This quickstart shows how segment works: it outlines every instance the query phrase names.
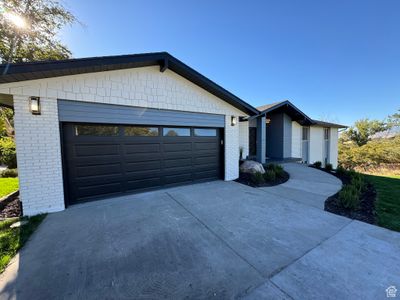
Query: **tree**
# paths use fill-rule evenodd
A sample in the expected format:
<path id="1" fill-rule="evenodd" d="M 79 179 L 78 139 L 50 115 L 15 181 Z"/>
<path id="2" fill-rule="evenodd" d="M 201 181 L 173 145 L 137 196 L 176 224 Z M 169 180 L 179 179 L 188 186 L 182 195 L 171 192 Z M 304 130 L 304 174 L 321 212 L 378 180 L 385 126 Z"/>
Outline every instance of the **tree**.
<path id="1" fill-rule="evenodd" d="M 8 137 L 13 138 L 14 136 L 14 126 L 13 113 L 12 109 L 8 108 L 0 107 L 0 138 L 3 137 Z"/>
<path id="2" fill-rule="evenodd" d="M 400 126 L 400 109 L 398 109 L 398 111 L 392 115 L 391 114 L 388 118 L 388 122 L 389 126 L 393 127 L 394 126 Z"/>
<path id="3" fill-rule="evenodd" d="M 57 38 L 57 34 L 63 26 L 77 22 L 76 17 L 61 4 L 56 0 L 0 0 L 0 32 L 0 58 L 3 63 L 8 62 L 24 62 L 42 60 L 54 60 L 70 58 L 71 54 L 70 50 Z M 20 21 L 17 27 L 15 20 Z"/>
<path id="4" fill-rule="evenodd" d="M 365 145 L 369 140 L 370 136 L 378 132 L 384 131 L 388 128 L 386 123 L 378 120 L 370 120 L 367 118 L 356 121 L 354 125 L 344 132 L 343 132 L 341 137 L 342 141 L 351 141 L 355 143 L 359 146 Z"/>
<path id="5" fill-rule="evenodd" d="M 77 22 L 76 17 L 69 11 L 57 0 L 0 0 L 0 61 L 3 63 L 27 62 L 41 60 L 56 60 L 70 58 L 71 53 L 69 49 L 57 39 L 57 34 L 62 27 Z M 11 109 L 4 108 L 0 108 L 0 163 L 4 163 L 10 167 L 16 167 L 16 163 L 13 120 L 13 113 Z"/>

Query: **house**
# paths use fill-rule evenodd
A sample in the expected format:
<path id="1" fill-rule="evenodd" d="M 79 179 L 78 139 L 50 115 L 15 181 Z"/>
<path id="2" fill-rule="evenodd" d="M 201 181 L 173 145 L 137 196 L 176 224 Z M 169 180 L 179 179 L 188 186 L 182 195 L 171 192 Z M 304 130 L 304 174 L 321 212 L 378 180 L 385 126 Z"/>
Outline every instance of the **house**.
<path id="1" fill-rule="evenodd" d="M 250 117 L 248 121 L 249 131 L 249 157 L 255 157 L 257 152 L 257 132 L 261 132 L 264 137 L 260 146 L 263 155 L 257 159 L 263 162 L 262 158 L 277 160 L 293 159 L 307 163 L 313 163 L 319 160 L 323 165 L 330 163 L 335 168 L 337 167 L 338 139 L 338 130 L 347 126 L 311 119 L 288 100 L 261 106 L 257 108 L 260 112 L 258 116 Z M 261 128 L 260 124 L 264 125 Z"/>
<path id="2" fill-rule="evenodd" d="M 25 63 L 0 66 L 0 105 L 12 107 L 15 113 L 15 131 L 20 184 L 20 194 L 25 215 L 64 210 L 67 206 L 86 201 L 184 184 L 218 179 L 233 180 L 238 177 L 239 148 L 243 149 L 246 156 L 251 152 L 260 161 L 265 161 L 266 153 L 297 157 L 302 155 L 304 149 L 301 138 L 302 129 L 309 128 L 309 157 L 304 161 L 322 160 L 322 153 L 314 154 L 313 142 L 322 144 L 324 128 L 333 128 L 310 119 L 289 103 L 280 109 L 276 106 L 260 111 L 183 63 L 166 52 Z M 336 161 L 335 130 L 329 132 L 331 151 L 329 161 Z M 282 115 L 281 129 L 276 126 L 274 117 Z M 274 130 L 284 130 L 275 139 Z M 275 148 L 274 143 L 283 143 Z"/>

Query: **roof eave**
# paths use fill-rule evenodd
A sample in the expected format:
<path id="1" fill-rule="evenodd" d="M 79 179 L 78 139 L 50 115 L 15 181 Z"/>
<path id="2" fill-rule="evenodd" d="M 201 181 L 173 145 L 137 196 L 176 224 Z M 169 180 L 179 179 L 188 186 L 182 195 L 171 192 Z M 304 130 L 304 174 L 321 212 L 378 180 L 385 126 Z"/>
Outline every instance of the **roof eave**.
<path id="1" fill-rule="evenodd" d="M 8 69 L 8 74 L 0 75 L 0 84 L 22 81 L 41 79 L 64 76 L 124 69 L 160 65 L 160 72 L 164 72 L 167 68 L 206 90 L 212 94 L 251 116 L 258 115 L 259 111 L 255 108 L 230 92 L 201 74 L 166 52 L 153 53 L 130 55 L 88 58 L 57 61 L 49 61 L 28 63 L 16 64 L 11 64 Z M 6 64 L 0 65 L 0 74 L 5 70 Z"/>

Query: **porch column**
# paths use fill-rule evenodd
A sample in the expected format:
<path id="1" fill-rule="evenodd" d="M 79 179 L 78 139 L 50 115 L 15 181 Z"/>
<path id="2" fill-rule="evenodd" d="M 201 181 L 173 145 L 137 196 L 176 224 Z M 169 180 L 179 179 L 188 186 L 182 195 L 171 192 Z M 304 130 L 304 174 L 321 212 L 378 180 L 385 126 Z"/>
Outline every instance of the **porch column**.
<path id="1" fill-rule="evenodd" d="M 261 163 L 265 163 L 266 155 L 266 118 L 264 114 L 263 116 L 259 116 L 257 119 L 257 141 L 256 156 L 256 160 Z"/>

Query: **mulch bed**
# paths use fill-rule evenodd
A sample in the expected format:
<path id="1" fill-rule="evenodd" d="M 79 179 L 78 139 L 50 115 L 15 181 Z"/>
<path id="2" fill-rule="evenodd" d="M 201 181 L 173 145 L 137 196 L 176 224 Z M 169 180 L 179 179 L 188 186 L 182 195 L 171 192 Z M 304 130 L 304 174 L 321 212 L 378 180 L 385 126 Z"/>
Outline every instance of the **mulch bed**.
<path id="1" fill-rule="evenodd" d="M 253 187 L 268 187 L 278 185 L 288 181 L 288 180 L 290 176 L 285 170 L 283 176 L 278 178 L 277 177 L 275 181 L 268 181 L 264 183 L 260 184 L 255 184 L 252 180 L 252 175 L 248 173 L 239 172 L 239 178 L 235 180 L 236 182 L 247 185 Z"/>
<path id="2" fill-rule="evenodd" d="M 6 203 L 2 203 L 5 205 L 1 205 L 0 208 L 0 219 L 16 217 L 22 216 L 21 203 L 19 199 L 19 196 L 15 196 L 17 197 L 14 197 Z"/>
<path id="3" fill-rule="evenodd" d="M 350 210 L 343 207 L 340 202 L 338 198 L 339 192 L 329 197 L 325 202 L 324 209 L 326 211 L 353 219 L 371 224 L 376 224 L 375 202 L 377 194 L 375 189 L 373 185 L 368 182 L 366 188 L 361 196 L 360 203 L 359 207 L 354 210 Z M 338 174 L 334 172 L 326 171 L 324 168 L 319 170 L 324 171 L 340 179 L 344 185 L 350 183 L 350 177 L 346 175 Z"/>
<path id="4" fill-rule="evenodd" d="M 369 183 L 368 183 L 365 191 L 362 195 L 360 201 L 360 205 L 358 209 L 354 210 L 350 210 L 342 207 L 338 198 L 338 193 L 328 198 L 325 202 L 325 210 L 332 213 L 350 218 L 371 224 L 375 224 L 376 222 L 375 206 L 376 194 L 375 188 Z"/>

